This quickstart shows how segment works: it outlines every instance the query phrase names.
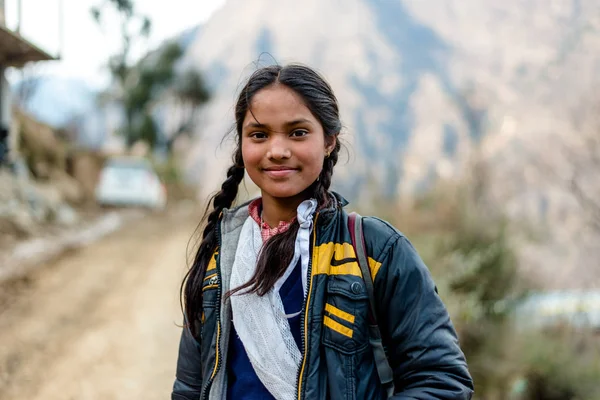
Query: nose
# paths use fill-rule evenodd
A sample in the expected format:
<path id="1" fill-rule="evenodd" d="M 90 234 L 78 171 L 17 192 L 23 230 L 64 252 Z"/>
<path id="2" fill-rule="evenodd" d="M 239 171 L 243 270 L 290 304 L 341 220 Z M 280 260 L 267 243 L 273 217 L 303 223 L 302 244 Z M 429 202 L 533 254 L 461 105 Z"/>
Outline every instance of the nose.
<path id="1" fill-rule="evenodd" d="M 279 160 L 287 159 L 291 157 L 291 151 L 285 138 L 282 138 L 277 135 L 271 139 L 270 143 L 270 147 L 267 153 L 267 157 L 270 159 Z"/>

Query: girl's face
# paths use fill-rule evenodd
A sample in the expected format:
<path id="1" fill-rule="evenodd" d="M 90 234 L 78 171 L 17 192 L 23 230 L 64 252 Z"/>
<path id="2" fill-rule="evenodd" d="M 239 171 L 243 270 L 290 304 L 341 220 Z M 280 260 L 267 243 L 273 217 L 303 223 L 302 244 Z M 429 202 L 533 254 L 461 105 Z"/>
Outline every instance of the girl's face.
<path id="1" fill-rule="evenodd" d="M 300 194 L 316 181 L 322 171 L 324 158 L 335 146 L 335 137 L 326 138 L 322 126 L 306 106 L 302 98 L 287 86 L 276 84 L 259 91 L 254 95 L 243 122 L 242 129 L 241 146 L 243 159 L 246 170 L 251 179 L 262 190 L 262 196 L 277 199 L 294 197 Z"/>

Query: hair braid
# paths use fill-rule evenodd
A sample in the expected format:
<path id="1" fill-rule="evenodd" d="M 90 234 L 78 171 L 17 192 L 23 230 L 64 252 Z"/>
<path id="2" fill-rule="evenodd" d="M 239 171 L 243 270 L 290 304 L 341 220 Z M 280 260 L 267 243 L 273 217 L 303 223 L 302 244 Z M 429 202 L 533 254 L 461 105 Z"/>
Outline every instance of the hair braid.
<path id="1" fill-rule="evenodd" d="M 252 114 L 252 100 L 256 93 L 274 84 L 284 85 L 299 95 L 313 115 L 320 121 L 327 144 L 335 141 L 334 149 L 323 161 L 323 167 L 318 179 L 306 190 L 306 194 L 316 199 L 320 208 L 329 207 L 331 200 L 329 192 L 332 181 L 333 171 L 338 159 L 338 154 L 341 146 L 337 138 L 342 128 L 337 100 L 330 85 L 315 70 L 295 63 L 284 67 L 276 65 L 261 68 L 254 72 L 240 92 L 235 108 L 235 125 L 237 149 L 234 154 L 234 165 L 229 168 L 226 181 L 222 185 L 221 189 L 210 201 L 205 214 L 207 223 L 202 234 L 202 240 L 196 253 L 193 265 L 184 281 L 185 289 L 185 313 L 193 334 L 198 334 L 199 318 L 202 311 L 202 285 L 207 266 L 217 245 L 216 229 L 221 212 L 225 207 L 229 207 L 236 198 L 238 187 L 244 176 L 241 148 L 243 125 L 248 114 Z M 296 219 L 287 231 L 274 236 L 265 242 L 257 261 L 256 272 L 249 282 L 241 287 L 232 289 L 227 296 L 245 288 L 260 295 L 264 295 L 271 289 L 293 259 L 296 235 L 300 226 Z M 212 204 L 212 210 L 208 214 L 208 209 Z"/>
<path id="2" fill-rule="evenodd" d="M 272 237 L 265 243 L 257 262 L 257 267 L 256 271 L 249 281 L 242 285 L 229 291 L 226 296 L 233 295 L 246 289 L 250 292 L 255 292 L 261 296 L 265 295 L 274 285 L 277 280 L 282 276 L 293 257 L 293 251 L 289 251 L 293 246 L 299 227 L 298 221 L 294 220 L 288 230 Z M 333 170 L 338 160 L 339 151 L 341 146 L 339 142 L 336 142 L 335 148 L 328 157 L 324 159 L 323 167 L 318 180 L 312 185 L 314 196 L 320 207 L 326 207 L 330 201 L 329 190 L 332 178 Z"/>
<path id="3" fill-rule="evenodd" d="M 328 193 L 331 185 L 334 167 L 337 163 L 341 146 L 338 140 L 332 152 L 325 158 L 322 171 L 321 172 L 319 178 L 314 187 L 314 195 L 321 207 L 326 206 L 329 202 L 330 198 Z"/>
<path id="4" fill-rule="evenodd" d="M 235 164 L 228 169 L 227 174 L 227 178 L 221 186 L 221 190 L 211 198 L 207 207 L 207 211 L 211 204 L 213 208 L 206 218 L 207 222 L 202 235 L 202 240 L 195 255 L 192 267 L 188 272 L 182 286 L 185 307 L 185 316 L 193 336 L 199 335 L 197 324 L 195 322 L 199 320 L 202 312 L 202 285 L 208 265 L 217 245 L 216 229 L 221 212 L 232 205 L 237 195 L 239 185 L 244 177 L 244 172 L 243 161 L 241 158 L 241 151 L 237 149 L 235 159 Z"/>

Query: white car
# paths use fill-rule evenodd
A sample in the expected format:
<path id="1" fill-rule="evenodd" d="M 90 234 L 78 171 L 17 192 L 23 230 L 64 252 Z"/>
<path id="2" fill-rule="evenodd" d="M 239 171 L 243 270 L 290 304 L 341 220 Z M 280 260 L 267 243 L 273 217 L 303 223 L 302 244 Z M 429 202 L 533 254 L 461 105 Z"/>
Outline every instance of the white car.
<path id="1" fill-rule="evenodd" d="M 111 158 L 106 163 L 102 170 L 95 194 L 97 202 L 101 205 L 110 206 L 140 206 L 160 210 L 164 209 L 167 201 L 166 188 L 161 182 L 148 160 L 137 158 Z"/>

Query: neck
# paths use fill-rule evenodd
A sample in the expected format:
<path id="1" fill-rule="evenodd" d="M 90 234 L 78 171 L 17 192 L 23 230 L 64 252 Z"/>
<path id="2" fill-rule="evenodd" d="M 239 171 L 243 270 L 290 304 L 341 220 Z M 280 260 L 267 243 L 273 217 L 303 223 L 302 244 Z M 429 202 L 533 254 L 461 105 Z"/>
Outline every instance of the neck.
<path id="1" fill-rule="evenodd" d="M 272 197 L 263 193 L 262 198 L 262 220 L 272 227 L 277 227 L 281 221 L 287 222 L 296 217 L 298 206 L 305 200 L 309 198 L 304 192 L 296 196 L 288 198 L 278 198 Z"/>

